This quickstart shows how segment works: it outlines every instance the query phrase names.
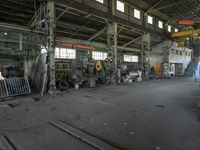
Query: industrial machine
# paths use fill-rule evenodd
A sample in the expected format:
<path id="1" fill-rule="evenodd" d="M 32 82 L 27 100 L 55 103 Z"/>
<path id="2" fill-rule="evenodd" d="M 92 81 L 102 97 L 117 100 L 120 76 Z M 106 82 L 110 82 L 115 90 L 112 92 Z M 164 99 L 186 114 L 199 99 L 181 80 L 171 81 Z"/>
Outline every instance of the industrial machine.
<path id="1" fill-rule="evenodd" d="M 186 29 L 183 30 L 179 32 L 175 32 L 171 34 L 171 37 L 176 38 L 178 43 L 179 48 L 180 47 L 183 47 L 188 46 L 188 43 L 192 43 L 191 44 L 193 51 L 193 56 L 192 61 L 188 66 L 188 67 L 185 72 L 185 75 L 183 76 L 190 77 L 195 75 L 195 73 L 194 73 L 199 63 L 200 59 L 200 24 L 200 20 L 181 20 L 176 24 L 180 25 L 184 25 Z"/>
<path id="2" fill-rule="evenodd" d="M 178 46 L 181 47 L 185 47 L 187 42 L 190 42 L 187 40 L 191 39 L 192 44 L 194 51 L 194 57 L 197 58 L 198 58 L 200 54 L 199 55 L 200 39 L 200 21 L 192 20 L 181 20 L 176 23 L 179 25 L 183 25 L 188 29 L 183 30 L 179 32 L 175 32 L 171 34 L 171 37 L 176 38 L 178 43 Z"/>
<path id="3" fill-rule="evenodd" d="M 100 84 L 107 84 L 107 76 L 108 76 L 106 72 L 105 63 L 104 65 L 103 61 L 98 60 L 96 63 L 96 67 L 95 70 L 96 68 L 96 73 L 98 81 Z"/>

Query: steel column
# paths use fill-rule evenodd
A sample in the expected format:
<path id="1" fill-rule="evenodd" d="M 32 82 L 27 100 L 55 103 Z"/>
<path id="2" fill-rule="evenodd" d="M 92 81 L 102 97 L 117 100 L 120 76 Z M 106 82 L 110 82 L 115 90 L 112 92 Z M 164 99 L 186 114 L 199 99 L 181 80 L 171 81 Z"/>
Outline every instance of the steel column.
<path id="1" fill-rule="evenodd" d="M 47 26 L 48 30 L 48 43 L 47 41 L 48 49 L 48 60 L 47 58 L 48 62 L 48 85 L 49 91 L 54 91 L 56 89 L 55 76 L 55 58 L 54 54 L 55 48 L 55 27 L 56 29 L 55 24 L 55 5 L 54 1 L 50 0 L 47 3 L 47 13 L 48 17 L 46 18 L 48 18 L 47 23 L 48 28 Z"/>
<path id="2" fill-rule="evenodd" d="M 113 52 L 114 54 L 114 66 L 116 70 L 117 68 L 117 36 L 118 38 L 117 23 L 115 22 L 111 24 L 109 24 L 107 32 L 107 42 L 108 50 Z"/>
<path id="3" fill-rule="evenodd" d="M 114 40 L 114 55 L 115 53 L 114 58 L 115 69 L 117 69 L 118 63 L 118 58 L 117 54 L 118 56 L 117 49 L 118 42 L 117 39 L 118 35 L 117 28 L 117 23 L 115 23 L 117 22 L 113 23 L 114 33 L 113 42 Z"/>

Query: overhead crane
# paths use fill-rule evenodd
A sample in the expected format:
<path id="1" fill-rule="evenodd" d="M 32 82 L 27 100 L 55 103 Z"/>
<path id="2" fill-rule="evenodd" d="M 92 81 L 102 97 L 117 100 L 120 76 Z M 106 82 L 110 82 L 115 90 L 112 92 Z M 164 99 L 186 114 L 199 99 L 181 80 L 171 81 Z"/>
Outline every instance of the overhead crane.
<path id="1" fill-rule="evenodd" d="M 194 57 L 198 58 L 200 54 L 199 53 L 200 49 L 199 51 L 200 45 L 200 20 L 181 20 L 176 23 L 179 25 L 191 26 L 191 28 L 181 31 L 177 32 L 173 32 L 171 35 L 172 38 L 176 38 L 179 47 L 185 47 L 185 42 L 187 38 L 191 38 L 193 43 L 194 53 Z"/>

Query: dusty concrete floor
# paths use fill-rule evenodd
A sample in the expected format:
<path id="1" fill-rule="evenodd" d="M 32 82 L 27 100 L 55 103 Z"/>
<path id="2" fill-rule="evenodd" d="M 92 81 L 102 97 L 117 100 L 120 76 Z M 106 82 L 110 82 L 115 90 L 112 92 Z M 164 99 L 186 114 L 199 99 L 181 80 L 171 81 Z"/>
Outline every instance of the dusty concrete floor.
<path id="1" fill-rule="evenodd" d="M 199 84 L 194 84 L 194 79 L 184 78 L 178 78 L 180 79 L 147 81 L 130 85 L 102 87 L 92 89 L 70 90 L 56 97 L 48 97 L 50 96 L 39 97 L 39 101 L 35 102 L 29 97 L 18 99 L 24 99 L 23 102 L 17 103 L 17 106 L 8 110 L 0 111 L 0 135 L 7 135 L 12 142 L 14 143 L 18 150 L 88 150 L 92 149 L 85 144 L 56 129 L 49 125 L 49 121 L 58 120 L 62 120 L 67 122 L 74 126 L 94 135 L 113 145 L 117 145 L 120 149 L 129 150 L 200 150 L 200 123 L 197 105 L 200 100 L 200 89 Z"/>

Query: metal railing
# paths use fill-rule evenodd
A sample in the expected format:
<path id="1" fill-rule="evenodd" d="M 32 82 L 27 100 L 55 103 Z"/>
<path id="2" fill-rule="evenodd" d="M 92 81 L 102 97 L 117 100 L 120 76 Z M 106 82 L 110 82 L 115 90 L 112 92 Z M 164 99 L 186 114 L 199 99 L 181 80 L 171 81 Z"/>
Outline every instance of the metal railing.
<path id="1" fill-rule="evenodd" d="M 4 98 L 7 97 L 20 95 L 27 94 L 31 93 L 31 91 L 27 77 L 23 78 L 14 77 L 16 78 L 1 79 L 0 82 L 0 98 Z"/>

